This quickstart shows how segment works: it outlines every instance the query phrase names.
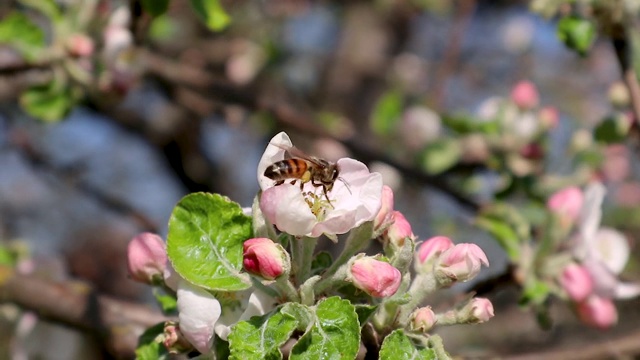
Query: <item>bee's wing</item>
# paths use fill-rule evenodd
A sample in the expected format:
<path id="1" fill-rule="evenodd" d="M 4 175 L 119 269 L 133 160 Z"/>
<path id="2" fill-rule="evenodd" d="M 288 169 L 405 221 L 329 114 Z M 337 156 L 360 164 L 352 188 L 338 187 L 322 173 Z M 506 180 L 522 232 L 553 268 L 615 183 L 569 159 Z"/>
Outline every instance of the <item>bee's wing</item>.
<path id="1" fill-rule="evenodd" d="M 282 149 L 286 151 L 291 158 L 300 158 L 304 160 L 308 161 L 320 167 L 326 167 L 327 164 L 320 159 L 309 155 L 293 145 L 289 146 L 270 143 L 272 145 Z"/>

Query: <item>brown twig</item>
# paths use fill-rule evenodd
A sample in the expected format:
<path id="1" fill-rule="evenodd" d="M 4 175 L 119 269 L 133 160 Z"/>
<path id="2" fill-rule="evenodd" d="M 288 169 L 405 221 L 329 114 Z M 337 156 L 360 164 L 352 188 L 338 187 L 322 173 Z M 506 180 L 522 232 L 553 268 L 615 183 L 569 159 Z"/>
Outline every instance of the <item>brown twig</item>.
<path id="1" fill-rule="evenodd" d="M 617 38 L 613 38 L 612 41 L 621 71 L 622 78 L 629 92 L 632 110 L 637 124 L 640 124 L 640 87 L 638 83 L 637 75 L 633 66 L 631 45 L 627 34 L 623 31 L 623 36 Z"/>
<path id="2" fill-rule="evenodd" d="M 82 330 L 87 331 L 99 337 L 106 339 L 108 349 L 119 358 L 133 358 L 138 336 L 147 328 L 167 319 L 161 313 L 139 304 L 126 302 L 98 294 L 86 283 L 76 281 L 54 282 L 33 276 L 17 274 L 12 268 L 0 265 L 0 302 L 13 303 L 27 310 L 33 311 L 43 318 L 64 324 Z"/>

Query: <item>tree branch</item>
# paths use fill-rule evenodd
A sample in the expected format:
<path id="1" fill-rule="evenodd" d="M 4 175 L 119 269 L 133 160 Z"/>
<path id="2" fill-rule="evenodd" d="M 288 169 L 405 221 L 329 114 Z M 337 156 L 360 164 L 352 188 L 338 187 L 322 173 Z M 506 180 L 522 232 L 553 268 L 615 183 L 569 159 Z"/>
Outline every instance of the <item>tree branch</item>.
<path id="1" fill-rule="evenodd" d="M 165 321 L 166 317 L 159 312 L 153 310 L 146 306 L 122 301 L 96 293 L 87 283 L 76 281 L 56 282 L 46 279 L 41 279 L 34 276 L 17 274 L 11 267 L 0 266 L 0 301 L 14 303 L 22 308 L 36 312 L 40 317 L 86 331 L 105 339 L 109 351 L 119 358 L 133 358 L 138 336 L 147 328 L 160 322 Z"/>

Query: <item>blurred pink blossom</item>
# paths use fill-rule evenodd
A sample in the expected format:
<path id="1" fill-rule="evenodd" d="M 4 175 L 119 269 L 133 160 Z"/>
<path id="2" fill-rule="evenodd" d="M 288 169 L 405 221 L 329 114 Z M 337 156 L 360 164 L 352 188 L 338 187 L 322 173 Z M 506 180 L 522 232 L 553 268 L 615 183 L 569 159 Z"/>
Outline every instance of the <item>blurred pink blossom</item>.
<path id="1" fill-rule="evenodd" d="M 577 312 L 579 317 L 585 324 L 602 329 L 606 329 L 616 324 L 618 319 L 617 311 L 614 303 L 609 299 L 594 295 L 577 304 Z"/>
<path id="2" fill-rule="evenodd" d="M 568 295 L 570 299 L 577 302 L 582 301 L 588 297 L 593 291 L 593 283 L 589 271 L 584 267 L 574 263 L 567 265 L 562 272 L 560 279 L 560 283 L 562 287 Z"/>
<path id="3" fill-rule="evenodd" d="M 560 217 L 567 227 L 569 226 L 577 220 L 581 213 L 584 203 L 584 196 L 582 190 L 574 185 L 560 190 L 551 195 L 547 201 L 547 208 L 553 213 Z"/>
<path id="4" fill-rule="evenodd" d="M 141 282 L 151 284 L 156 279 L 162 279 L 167 266 L 167 260 L 166 245 L 161 237 L 152 233 L 146 232 L 138 235 L 129 242 L 127 250 L 128 272 L 132 279 Z"/>
<path id="5" fill-rule="evenodd" d="M 538 91 L 536 87 L 532 82 L 528 81 L 521 81 L 515 85 L 511 92 L 511 98 L 518 107 L 524 110 L 529 110 L 536 107 L 539 102 L 539 98 Z"/>

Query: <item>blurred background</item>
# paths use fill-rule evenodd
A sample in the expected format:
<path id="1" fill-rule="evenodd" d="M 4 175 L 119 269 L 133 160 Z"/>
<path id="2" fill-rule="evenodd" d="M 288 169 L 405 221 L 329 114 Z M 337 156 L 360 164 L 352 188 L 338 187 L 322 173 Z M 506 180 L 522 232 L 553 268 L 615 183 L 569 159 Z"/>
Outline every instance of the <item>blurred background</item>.
<path id="1" fill-rule="evenodd" d="M 152 304 L 149 288 L 130 281 L 126 272 L 126 242 L 144 230 L 166 235 L 168 219 L 176 202 L 189 192 L 204 191 L 223 194 L 248 207 L 257 193 L 256 166 L 268 141 L 277 132 L 286 131 L 298 147 L 311 154 L 331 160 L 347 156 L 357 158 L 380 173 L 395 192 L 395 207 L 406 215 L 420 240 L 442 233 L 459 242 L 477 242 L 492 262 L 475 283 L 451 289 L 450 296 L 433 302 L 447 304 L 480 282 L 497 278 L 507 270 L 508 259 L 493 238 L 472 224 L 481 205 L 505 197 L 518 205 L 527 196 L 540 200 L 564 184 L 584 184 L 596 174 L 609 188 L 604 222 L 626 232 L 634 253 L 624 276 L 640 279 L 636 262 L 640 197 L 639 168 L 635 143 L 599 142 L 593 132 L 604 120 L 620 125 L 633 118 L 614 46 L 606 37 L 595 38 L 586 57 L 578 55 L 559 40 L 556 20 L 531 11 L 529 1 L 431 0 L 323 1 L 286 0 L 221 2 L 232 22 L 222 31 L 208 29 L 186 0 L 170 0 L 166 13 L 155 17 L 144 11 L 142 1 L 55 0 L 63 19 L 52 25 L 32 1 L 7 1 L 0 4 L 0 19 L 23 13 L 41 30 L 43 44 L 53 50 L 30 59 L 12 46 L 11 32 L 0 26 L 0 93 L 0 237 L 25 273 L 38 273 L 50 281 L 83 280 L 97 293 L 123 301 Z M 606 332 L 581 326 L 567 304 L 558 301 L 550 306 L 555 325 L 545 331 L 537 325 L 535 313 L 517 307 L 518 293 L 514 286 L 503 286 L 484 294 L 494 301 L 496 317 L 484 325 L 440 328 L 447 351 L 462 358 L 537 358 L 552 350 L 558 359 L 585 344 L 606 344 L 635 335 L 638 340 L 638 300 L 619 302 L 620 324 Z M 101 341 L 101 335 L 6 305 L 0 306 L 0 359 L 85 359 L 128 357 Z M 516 158 L 507 156 L 504 143 L 497 145 L 483 137 L 482 130 L 461 131 L 463 120 L 477 125 L 499 116 L 521 136 L 508 140 L 517 145 L 531 145 Z M 500 103 L 512 99 L 514 87 L 525 80 L 536 86 L 538 98 L 532 108 L 535 119 L 522 119 L 525 114 L 506 114 Z M 507 141 L 508 132 L 496 137 Z"/>

